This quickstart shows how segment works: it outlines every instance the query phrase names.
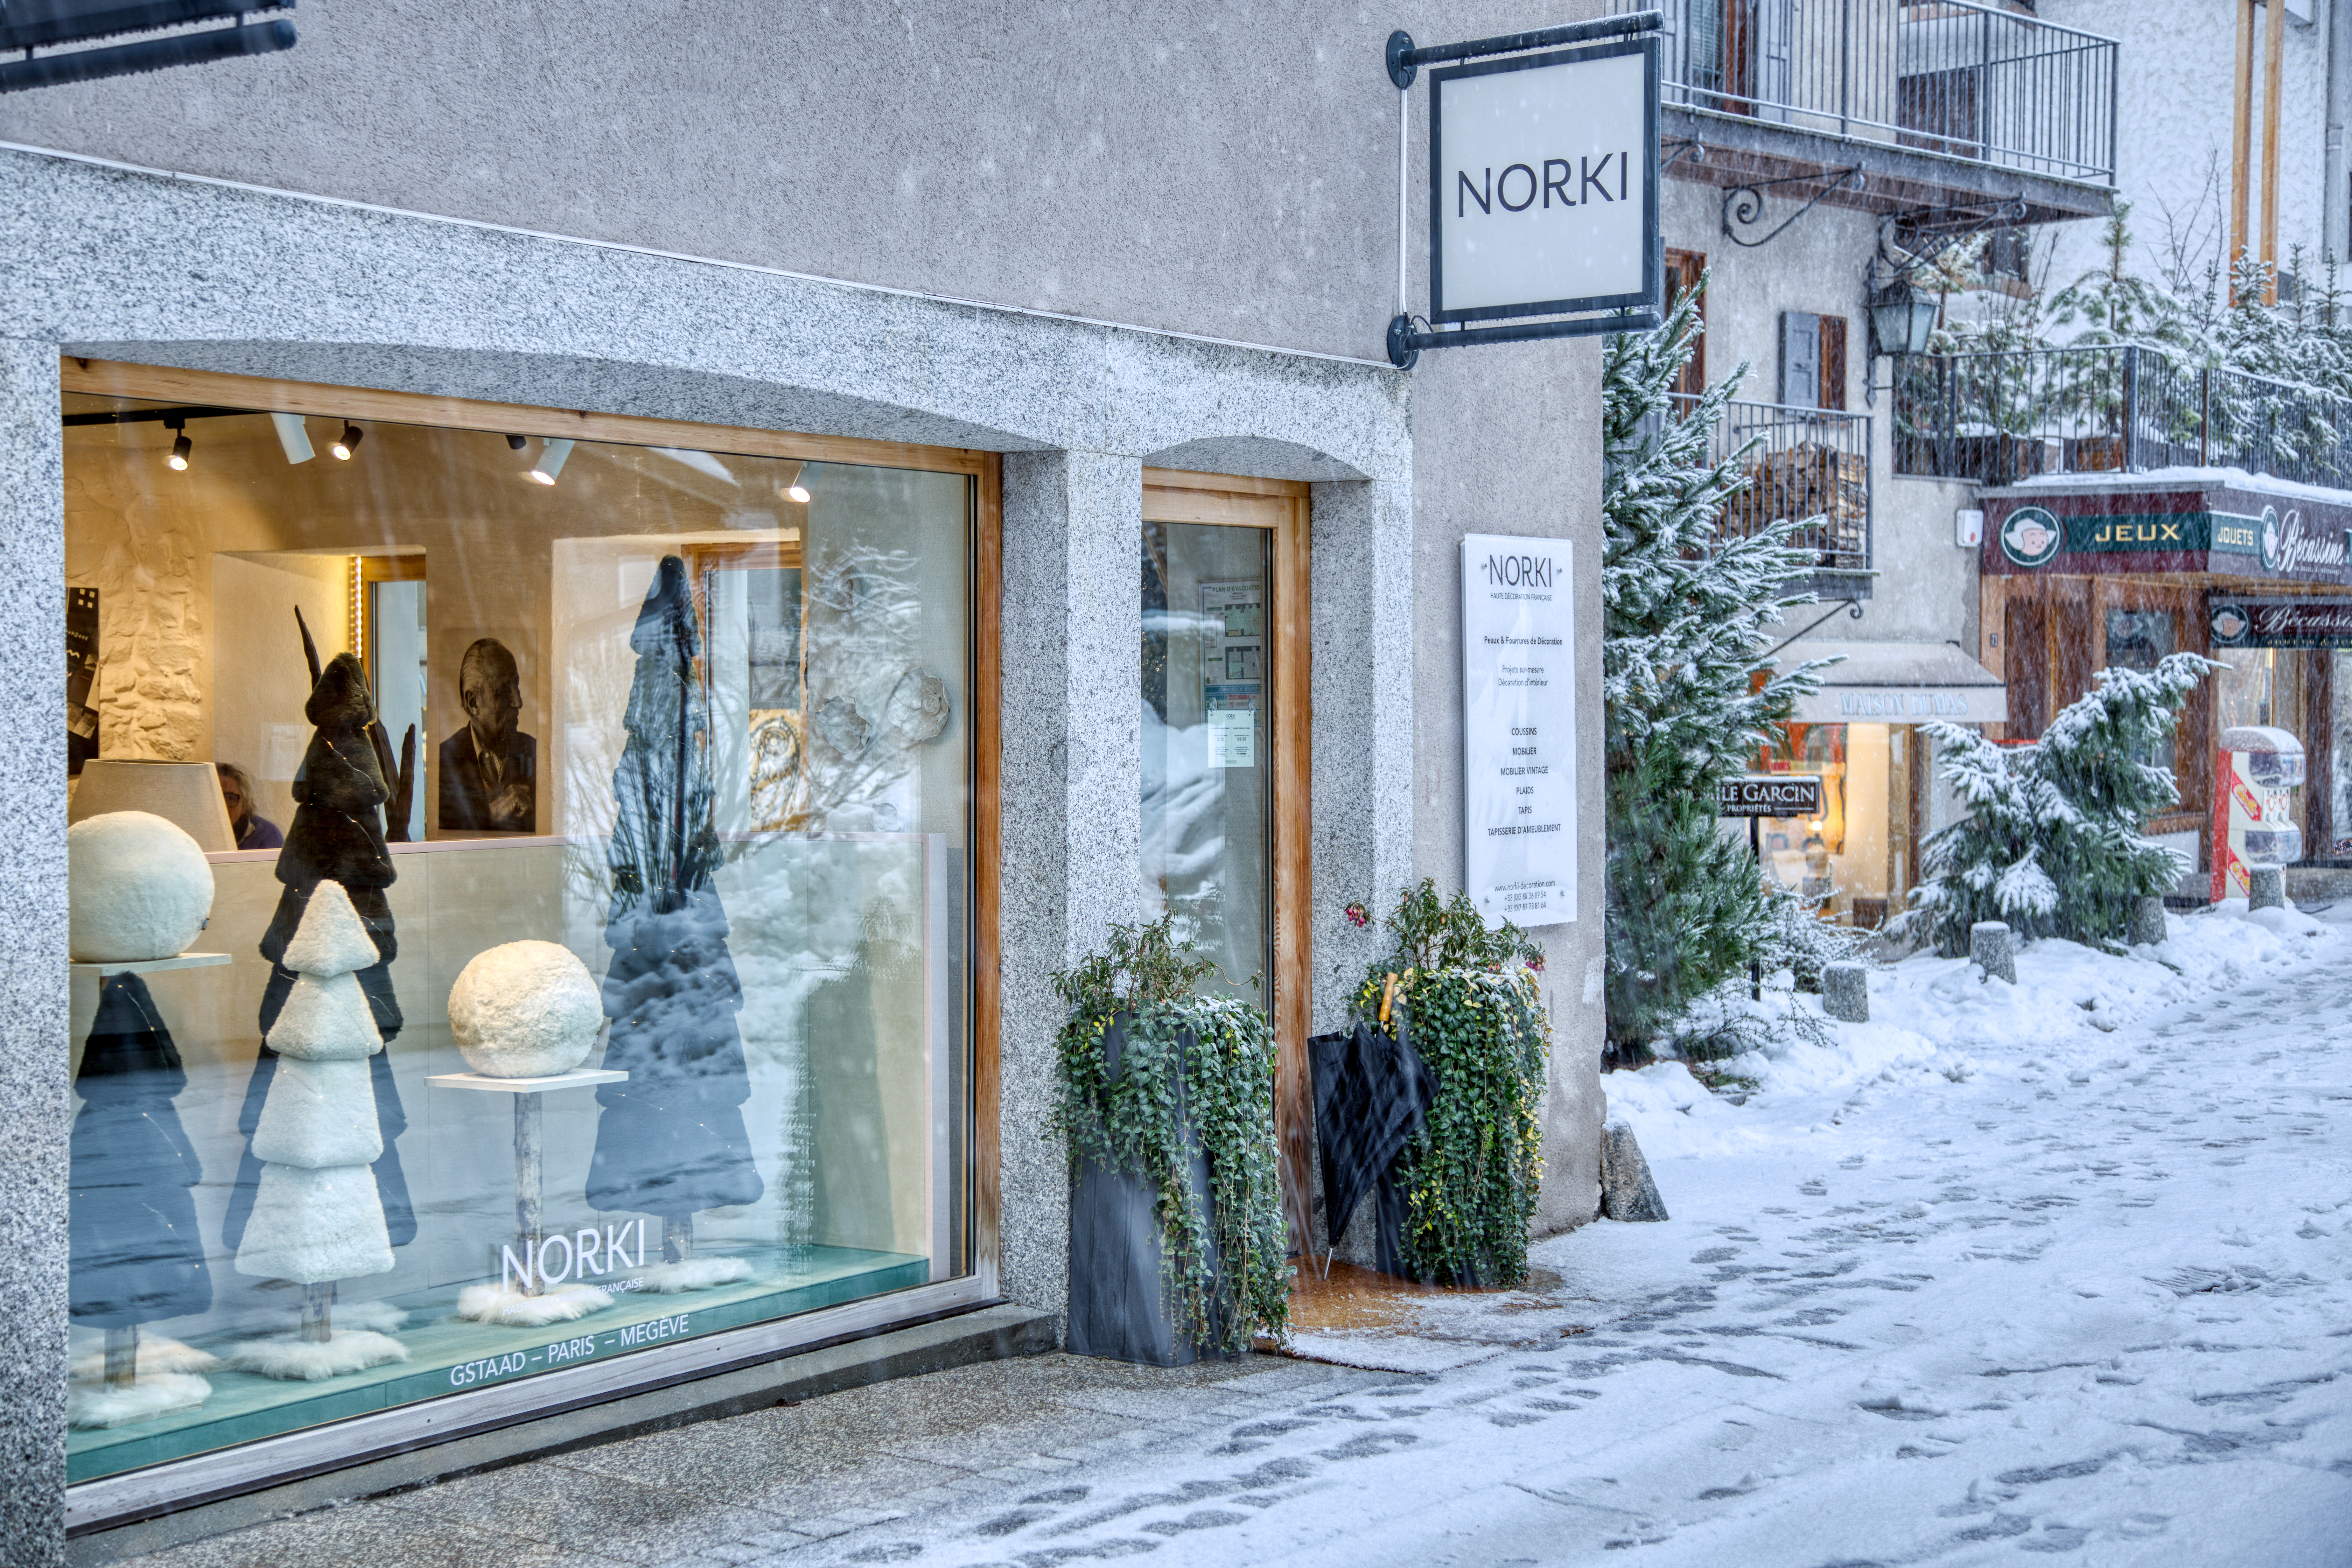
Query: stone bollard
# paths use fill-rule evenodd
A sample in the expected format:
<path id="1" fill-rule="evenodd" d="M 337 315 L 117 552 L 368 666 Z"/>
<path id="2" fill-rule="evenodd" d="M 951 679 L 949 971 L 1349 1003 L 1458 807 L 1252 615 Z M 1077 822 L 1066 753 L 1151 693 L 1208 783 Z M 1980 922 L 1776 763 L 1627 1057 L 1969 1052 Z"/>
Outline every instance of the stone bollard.
<path id="1" fill-rule="evenodd" d="M 2168 939 L 2168 932 L 2164 900 L 2159 894 L 2141 897 L 2136 901 L 2129 920 L 2127 934 L 2128 944 L 2132 946 L 2160 944 Z"/>
<path id="2" fill-rule="evenodd" d="M 1972 962 L 1981 966 L 1988 979 L 1998 978 L 2014 985 L 2017 982 L 2013 932 L 2006 923 L 1999 921 L 1979 921 L 1971 926 L 1969 956 Z"/>
<path id="3" fill-rule="evenodd" d="M 1832 1018 L 1851 1023 L 1869 1022 L 1869 1005 L 1867 987 L 1868 966 L 1857 962 L 1838 962 L 1823 966 L 1822 994 L 1824 1012 Z"/>
<path id="4" fill-rule="evenodd" d="M 1604 1124 L 1601 1154 L 1601 1212 L 1607 1218 L 1625 1222 L 1662 1222 L 1670 1218 L 1630 1124 L 1620 1117 L 1612 1116 Z"/>
<path id="5" fill-rule="evenodd" d="M 2284 868 L 2272 866 L 2249 868 L 2249 910 L 2284 907 Z"/>

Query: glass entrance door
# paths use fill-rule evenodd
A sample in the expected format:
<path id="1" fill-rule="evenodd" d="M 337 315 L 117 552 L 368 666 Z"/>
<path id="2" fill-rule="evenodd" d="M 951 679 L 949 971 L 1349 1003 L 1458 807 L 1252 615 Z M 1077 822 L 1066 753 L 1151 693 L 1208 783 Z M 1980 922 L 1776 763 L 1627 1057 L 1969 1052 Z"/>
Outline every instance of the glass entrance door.
<path id="1" fill-rule="evenodd" d="M 1142 879 L 1145 908 L 1174 916 L 1174 931 L 1216 962 L 1209 984 L 1222 993 L 1269 1006 L 1273 967 L 1274 841 L 1270 620 L 1273 532 L 1265 528 L 1148 521 L 1143 525 L 1141 565 Z"/>

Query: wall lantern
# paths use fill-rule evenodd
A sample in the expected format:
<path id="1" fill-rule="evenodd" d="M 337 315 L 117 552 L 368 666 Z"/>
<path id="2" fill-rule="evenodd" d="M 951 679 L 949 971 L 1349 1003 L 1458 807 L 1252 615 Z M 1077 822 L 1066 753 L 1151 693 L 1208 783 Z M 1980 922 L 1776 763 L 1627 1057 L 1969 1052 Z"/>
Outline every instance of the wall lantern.
<path id="1" fill-rule="evenodd" d="M 1907 278 L 1898 277 L 1885 285 L 1874 285 L 1869 289 L 1866 308 L 1874 355 L 1918 355 L 1927 352 L 1939 311 L 1938 300 L 1916 289 Z"/>

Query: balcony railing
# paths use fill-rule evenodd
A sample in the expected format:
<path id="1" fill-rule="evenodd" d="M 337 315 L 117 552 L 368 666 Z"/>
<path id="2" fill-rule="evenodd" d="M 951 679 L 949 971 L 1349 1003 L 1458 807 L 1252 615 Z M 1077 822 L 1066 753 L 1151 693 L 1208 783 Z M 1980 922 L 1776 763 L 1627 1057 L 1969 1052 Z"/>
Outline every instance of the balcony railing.
<path id="1" fill-rule="evenodd" d="M 1610 0 L 1614 14 L 1659 7 L 1667 18 L 1664 88 L 1665 101 L 1823 132 L 1869 139 L 2063 178 L 2112 182 L 2115 171 L 2116 42 L 1975 0 Z"/>
<path id="2" fill-rule="evenodd" d="M 1748 485 L 1725 505 L 1725 532 L 1746 538 L 1783 519 L 1796 523 L 1788 543 L 1811 556 L 1814 585 L 1826 586 L 1837 574 L 1867 573 L 1872 553 L 1871 416 L 1864 415 L 1734 400 L 1717 430 L 1711 457 L 1718 462 L 1743 452 L 1738 460 Z M 1677 412 L 1688 412 L 1697 398 L 1677 395 Z M 1845 584 L 1840 591 L 1860 590 L 1862 584 Z"/>
<path id="3" fill-rule="evenodd" d="M 2234 468 L 2293 481 L 2352 489 L 2352 405 L 2317 390 L 2223 369 L 2185 367 L 2150 347 L 2098 347 L 1917 356 L 1895 361 L 1894 460 L 1896 473 L 2005 484 L 2038 475 L 2138 472 L 2174 468 Z"/>

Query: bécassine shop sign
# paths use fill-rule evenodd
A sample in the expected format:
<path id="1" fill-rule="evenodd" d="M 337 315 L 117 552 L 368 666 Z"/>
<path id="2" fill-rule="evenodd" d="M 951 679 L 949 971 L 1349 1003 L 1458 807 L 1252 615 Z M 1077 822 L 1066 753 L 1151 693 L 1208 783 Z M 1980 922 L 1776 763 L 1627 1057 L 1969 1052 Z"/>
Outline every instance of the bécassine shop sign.
<path id="1" fill-rule="evenodd" d="M 2193 491 L 2098 492 L 1987 498 L 1981 565 L 1989 575 L 2201 574 L 2352 584 L 2352 508 L 2313 500 L 2285 498 L 2219 487 Z"/>

